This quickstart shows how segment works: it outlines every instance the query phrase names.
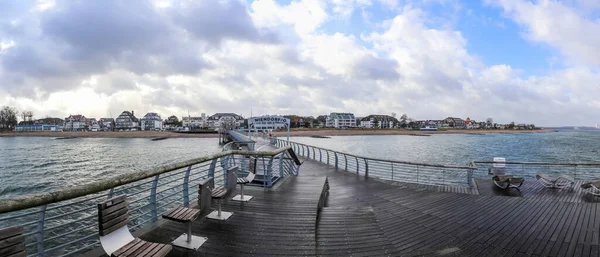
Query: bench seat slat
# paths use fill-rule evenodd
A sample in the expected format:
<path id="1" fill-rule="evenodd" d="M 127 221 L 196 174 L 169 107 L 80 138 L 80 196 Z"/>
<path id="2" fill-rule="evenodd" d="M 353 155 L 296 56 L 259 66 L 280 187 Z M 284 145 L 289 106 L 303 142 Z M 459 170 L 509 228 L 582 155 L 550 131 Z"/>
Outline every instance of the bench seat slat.
<path id="1" fill-rule="evenodd" d="M 23 227 L 19 227 L 21 226 L 17 227 L 12 227 L 0 230 L 0 241 L 10 237 L 12 237 L 19 234 L 22 234 L 24 231 Z"/>

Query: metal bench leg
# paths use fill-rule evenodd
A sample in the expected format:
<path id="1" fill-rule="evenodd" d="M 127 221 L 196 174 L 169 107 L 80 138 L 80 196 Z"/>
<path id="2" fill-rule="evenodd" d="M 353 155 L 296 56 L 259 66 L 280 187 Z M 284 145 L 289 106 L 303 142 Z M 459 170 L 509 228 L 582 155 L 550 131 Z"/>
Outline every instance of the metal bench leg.
<path id="1" fill-rule="evenodd" d="M 207 215 L 207 218 L 211 219 L 220 220 L 226 220 L 234 213 L 230 212 L 226 212 L 221 210 L 221 199 L 218 199 L 218 204 L 217 211 L 214 211 Z"/>
<path id="2" fill-rule="evenodd" d="M 231 199 L 234 201 L 239 201 L 246 202 L 252 199 L 254 197 L 249 195 L 244 195 L 244 184 L 240 184 L 241 186 L 241 194 L 237 195 L 233 198 Z"/>
<path id="3" fill-rule="evenodd" d="M 187 235 L 183 234 L 176 239 L 172 242 L 172 245 L 184 248 L 189 249 L 197 250 L 198 249 L 206 242 L 208 238 L 206 237 L 193 236 L 192 233 L 192 223 L 191 221 L 186 223 L 188 223 L 188 228 Z"/>

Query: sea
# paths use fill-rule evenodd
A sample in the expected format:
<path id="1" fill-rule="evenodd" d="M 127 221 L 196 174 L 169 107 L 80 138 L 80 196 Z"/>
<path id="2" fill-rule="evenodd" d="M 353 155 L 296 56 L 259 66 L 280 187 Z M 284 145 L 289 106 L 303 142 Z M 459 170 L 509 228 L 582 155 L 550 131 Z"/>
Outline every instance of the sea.
<path id="1" fill-rule="evenodd" d="M 79 138 L 62 140 L 46 137 L 0 137 L 0 199 L 54 190 L 82 184 L 122 174 L 139 171 L 220 152 L 221 148 L 216 138 L 190 138 L 180 139 L 174 138 L 156 141 L 145 138 Z M 489 161 L 496 157 L 505 157 L 507 161 L 576 162 L 600 162 L 600 131 L 577 131 L 571 130 L 545 133 L 479 134 L 436 134 L 429 136 L 392 135 L 370 136 L 343 136 L 327 138 L 291 137 L 292 141 L 313 145 L 366 157 L 435 164 L 459 165 L 464 166 L 475 160 L 482 161 Z"/>

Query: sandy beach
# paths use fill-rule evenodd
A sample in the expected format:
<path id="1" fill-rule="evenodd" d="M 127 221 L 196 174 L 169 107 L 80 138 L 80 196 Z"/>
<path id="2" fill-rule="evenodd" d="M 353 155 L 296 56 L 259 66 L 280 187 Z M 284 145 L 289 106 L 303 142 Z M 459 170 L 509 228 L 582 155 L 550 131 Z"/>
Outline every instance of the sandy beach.
<path id="1" fill-rule="evenodd" d="M 419 135 L 442 134 L 478 134 L 501 133 L 529 133 L 552 132 L 554 130 L 461 130 L 420 131 L 394 129 L 350 129 L 346 130 L 328 129 L 295 129 L 290 132 L 290 136 L 344 136 L 367 135 Z M 201 134 L 179 133 L 164 131 L 157 132 L 153 131 L 117 132 L 55 132 L 46 131 L 42 132 L 6 132 L 0 133 L 0 137 L 67 137 L 90 138 L 182 138 L 217 138 L 219 134 Z M 285 136 L 286 132 L 279 131 L 272 133 L 278 136 Z"/>

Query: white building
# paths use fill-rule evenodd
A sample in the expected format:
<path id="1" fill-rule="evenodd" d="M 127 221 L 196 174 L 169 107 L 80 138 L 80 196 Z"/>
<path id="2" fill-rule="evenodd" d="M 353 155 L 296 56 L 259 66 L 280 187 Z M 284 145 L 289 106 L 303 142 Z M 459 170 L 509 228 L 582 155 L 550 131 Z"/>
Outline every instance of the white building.
<path id="1" fill-rule="evenodd" d="M 85 130 L 87 121 L 86 117 L 82 115 L 77 114 L 79 115 L 70 115 L 69 117 L 65 118 L 65 122 L 63 128 L 64 131 L 80 131 Z"/>
<path id="2" fill-rule="evenodd" d="M 182 127 L 195 128 L 206 128 L 207 126 L 207 118 L 205 114 L 203 112 L 201 116 L 202 117 L 190 117 L 190 116 L 182 118 Z"/>
<path id="3" fill-rule="evenodd" d="M 144 117 L 140 119 L 141 129 L 142 130 L 162 130 L 163 128 L 163 122 L 161 117 L 156 113 L 150 112 L 151 113 L 147 113 Z"/>
<path id="4" fill-rule="evenodd" d="M 112 131 L 114 126 L 115 120 L 112 118 L 100 118 L 99 123 L 101 130 L 106 131 Z"/>
<path id="5" fill-rule="evenodd" d="M 91 118 L 90 120 L 89 118 L 89 130 L 93 132 L 101 131 L 100 130 L 100 125 L 96 119 L 95 118 Z"/>
<path id="6" fill-rule="evenodd" d="M 356 127 L 356 120 L 353 113 L 330 113 L 330 114 L 327 118 L 326 123 L 326 127 L 343 128 L 352 128 Z"/>
<path id="7" fill-rule="evenodd" d="M 360 120 L 360 127 L 365 128 L 393 128 L 397 125 L 398 121 L 397 119 L 391 116 L 387 115 L 370 115 L 366 117 L 365 117 Z"/>
<path id="8" fill-rule="evenodd" d="M 207 118 L 207 127 L 211 128 L 212 129 L 217 129 L 221 127 L 221 125 L 226 125 L 231 127 L 234 129 L 238 128 L 243 124 L 244 120 L 244 118 L 240 115 L 239 115 L 232 113 L 217 113 Z"/>

